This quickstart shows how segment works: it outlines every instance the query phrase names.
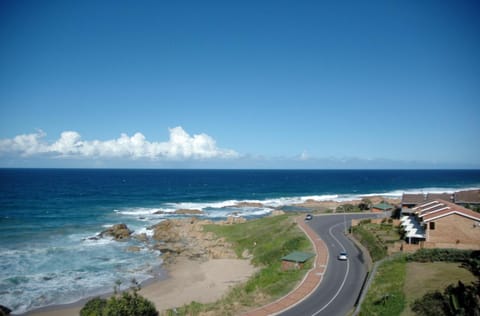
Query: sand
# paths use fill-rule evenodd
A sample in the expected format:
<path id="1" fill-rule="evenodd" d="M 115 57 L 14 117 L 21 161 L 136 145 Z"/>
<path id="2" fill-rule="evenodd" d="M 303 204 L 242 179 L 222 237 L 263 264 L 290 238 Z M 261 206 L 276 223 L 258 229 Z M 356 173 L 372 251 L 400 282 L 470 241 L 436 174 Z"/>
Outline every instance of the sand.
<path id="1" fill-rule="evenodd" d="M 162 310 L 175 307 L 179 307 L 194 301 L 204 303 L 213 302 L 221 298 L 228 290 L 233 285 L 246 281 L 257 270 L 250 264 L 249 260 L 231 259 L 214 259 L 204 262 L 191 261 L 187 259 L 180 259 L 174 266 L 170 267 L 170 278 L 147 286 L 140 291 L 140 294 L 153 302 L 158 310 Z"/>
<path id="2" fill-rule="evenodd" d="M 176 263 L 170 266 L 168 269 L 169 278 L 148 285 L 141 289 L 140 294 L 154 303 L 156 307 L 159 311 L 184 305 L 194 301 L 204 303 L 213 302 L 219 299 L 226 294 L 231 286 L 246 281 L 249 277 L 255 273 L 256 269 L 250 264 L 249 260 L 233 259 L 213 259 L 203 262 L 189 260 L 185 258 L 178 258 Z M 50 308 L 44 311 L 38 311 L 27 314 L 38 316 L 71 316 L 78 315 L 82 306 L 77 305 L 63 308 L 61 307 Z"/>

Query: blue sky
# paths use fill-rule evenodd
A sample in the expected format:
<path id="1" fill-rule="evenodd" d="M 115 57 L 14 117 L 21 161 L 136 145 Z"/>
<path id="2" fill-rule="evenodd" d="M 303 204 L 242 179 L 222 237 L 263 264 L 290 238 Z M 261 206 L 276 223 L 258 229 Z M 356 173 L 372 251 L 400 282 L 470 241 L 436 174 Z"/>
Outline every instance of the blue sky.
<path id="1" fill-rule="evenodd" d="M 480 168 L 480 5 L 475 1 L 244 1 L 234 3 L 219 1 L 9 1 L 0 1 L 0 167 L 275 168 Z"/>

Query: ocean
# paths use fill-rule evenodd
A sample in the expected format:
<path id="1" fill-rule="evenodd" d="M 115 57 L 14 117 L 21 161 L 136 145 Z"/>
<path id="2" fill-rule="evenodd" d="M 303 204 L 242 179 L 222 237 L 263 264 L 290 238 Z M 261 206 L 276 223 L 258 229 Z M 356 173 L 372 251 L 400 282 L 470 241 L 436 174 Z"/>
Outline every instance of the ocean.
<path id="1" fill-rule="evenodd" d="M 42 307 L 74 302 L 80 299 L 112 291 L 117 280 L 127 287 L 133 277 L 139 282 L 163 277 L 161 254 L 146 247 L 139 241 L 116 242 L 108 238 L 92 238 L 113 224 L 124 223 L 137 234 L 144 233 L 151 237 L 150 226 L 164 219 L 182 216 L 171 213 L 178 209 L 199 209 L 205 213 L 201 217 L 218 220 L 232 214 L 253 218 L 267 215 L 275 208 L 302 202 L 308 199 L 343 201 L 366 195 L 381 195 L 387 197 L 400 197 L 405 192 L 449 192 L 480 187 L 480 170 L 134 170 L 112 169 L 0 169 L 0 303 L 19 313 Z M 241 201 L 260 202 L 262 207 L 233 207 Z M 126 251 L 132 245 L 143 247 L 139 252 Z M 154 214 L 161 210 L 165 214 Z"/>

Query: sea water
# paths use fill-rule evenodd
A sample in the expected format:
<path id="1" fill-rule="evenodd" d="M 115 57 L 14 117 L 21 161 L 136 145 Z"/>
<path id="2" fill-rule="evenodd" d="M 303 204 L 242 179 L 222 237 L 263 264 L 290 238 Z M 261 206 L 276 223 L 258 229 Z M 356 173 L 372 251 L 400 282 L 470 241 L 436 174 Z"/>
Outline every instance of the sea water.
<path id="1" fill-rule="evenodd" d="M 128 287 L 132 278 L 139 282 L 162 276 L 161 253 L 134 239 L 120 243 L 109 238 L 98 238 L 98 234 L 114 224 L 125 223 L 136 234 L 151 236 L 150 226 L 164 219 L 182 217 L 172 212 L 178 209 L 196 209 L 204 211 L 201 217 L 217 220 L 233 214 L 250 218 L 265 216 L 275 208 L 297 204 L 309 199 L 343 201 L 363 196 L 377 195 L 400 198 L 403 192 L 447 192 L 480 187 L 480 170 L 169 170 L 49 169 L 0 169 L 0 303 L 19 313 L 46 306 L 74 302 L 84 298 L 112 291 L 115 284 L 120 281 L 123 287 Z M 237 202 L 260 202 L 262 207 L 236 207 Z M 128 251 L 130 246 L 139 246 L 140 252 Z"/>

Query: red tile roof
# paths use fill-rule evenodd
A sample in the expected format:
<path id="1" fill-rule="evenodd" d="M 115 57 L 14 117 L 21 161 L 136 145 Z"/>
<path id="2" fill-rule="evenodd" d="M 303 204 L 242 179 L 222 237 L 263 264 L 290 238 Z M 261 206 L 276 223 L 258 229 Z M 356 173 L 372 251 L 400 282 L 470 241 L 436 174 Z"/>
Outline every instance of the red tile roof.
<path id="1" fill-rule="evenodd" d="M 469 204 L 480 204 L 480 190 L 469 190 L 465 191 L 460 191 L 455 193 L 455 201 L 456 203 Z"/>
<path id="2" fill-rule="evenodd" d="M 425 197 L 423 193 L 417 194 L 408 194 L 404 193 L 402 196 L 402 204 L 408 204 L 406 205 L 415 204 L 419 204 L 424 202 L 425 201 Z"/>
<path id="3" fill-rule="evenodd" d="M 452 202 L 454 198 L 454 194 L 450 193 L 428 193 L 426 197 L 426 200 L 446 200 L 444 201 Z"/>
<path id="4" fill-rule="evenodd" d="M 480 222 L 480 213 L 476 212 L 455 204 L 444 200 L 437 200 L 431 201 L 418 206 L 413 209 L 418 216 L 422 218 L 423 222 L 427 222 L 446 216 L 453 214 L 457 214 Z"/>

